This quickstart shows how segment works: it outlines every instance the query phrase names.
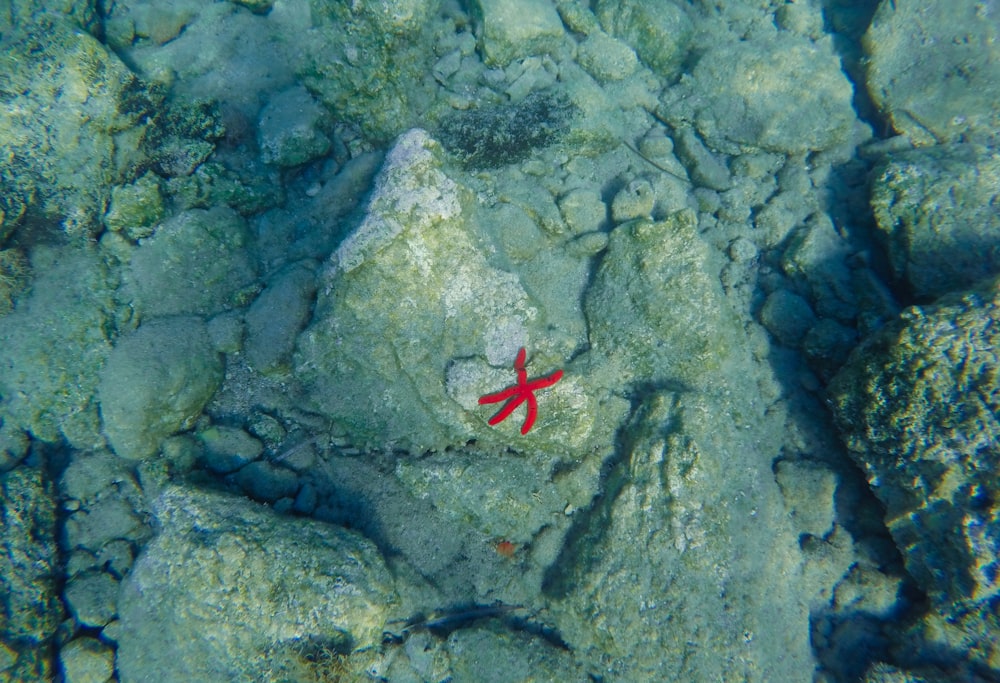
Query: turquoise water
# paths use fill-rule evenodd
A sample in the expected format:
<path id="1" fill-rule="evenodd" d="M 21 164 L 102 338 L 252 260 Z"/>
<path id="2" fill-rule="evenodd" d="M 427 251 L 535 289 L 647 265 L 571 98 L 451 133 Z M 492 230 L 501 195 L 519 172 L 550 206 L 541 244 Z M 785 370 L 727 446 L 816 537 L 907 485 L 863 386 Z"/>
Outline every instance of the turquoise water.
<path id="1" fill-rule="evenodd" d="M 996 212 L 996 3 L 748 2 L 477 0 L 16 3 L 0 8 L 0 509 L 3 529 L 0 673 L 9 681 L 849 681 L 994 679 L 996 670 L 998 412 L 995 332 L 1000 226 Z"/>

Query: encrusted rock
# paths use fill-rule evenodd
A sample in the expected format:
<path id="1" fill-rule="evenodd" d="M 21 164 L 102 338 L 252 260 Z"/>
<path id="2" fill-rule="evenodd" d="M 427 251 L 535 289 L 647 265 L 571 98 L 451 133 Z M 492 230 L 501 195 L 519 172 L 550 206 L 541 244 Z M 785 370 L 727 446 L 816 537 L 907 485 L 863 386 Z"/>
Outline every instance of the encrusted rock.
<path id="1" fill-rule="evenodd" d="M 908 571 L 946 615 L 993 600 L 1000 594 L 1000 489 L 1000 355 L 1000 281 L 994 280 L 988 286 L 925 308 L 914 307 L 858 347 L 829 387 L 834 413 L 852 457 L 865 470 L 875 493 L 886 506 L 886 523 L 903 556 Z"/>
<path id="2" fill-rule="evenodd" d="M 409 447 L 418 450 L 462 444 L 475 437 L 481 445 L 507 443 L 517 428 L 511 420 L 494 429 L 485 424 L 491 413 L 477 404 L 478 397 L 514 382 L 513 361 L 519 347 L 529 346 L 535 368 L 558 370 L 566 352 L 579 344 L 572 332 L 583 329 L 579 298 L 565 295 L 584 286 L 587 263 L 546 249 L 551 243 L 527 211 L 509 202 L 497 217 L 473 213 L 470 192 L 443 171 L 441 147 L 423 130 L 415 129 L 401 136 L 385 159 L 363 221 L 331 257 L 312 324 L 300 338 L 295 359 L 297 374 L 306 380 L 314 409 L 343 425 L 356 445 Z M 617 401 L 599 401 L 597 392 L 585 392 L 581 376 L 571 373 L 545 393 L 541 418 L 529 437 L 562 455 L 611 428 L 604 413 Z M 539 294 L 529 295 L 526 282 L 538 282 Z M 482 246 L 488 242 L 504 255 L 502 260 Z M 558 212 L 549 194 L 543 192 L 556 216 Z"/>
<path id="3" fill-rule="evenodd" d="M 638 60 L 635 52 L 631 47 L 599 30 L 593 30 L 579 46 L 577 56 L 578 61 L 585 71 L 602 83 L 621 80 L 632 75 L 638 67 Z"/>
<path id="4" fill-rule="evenodd" d="M 280 517 L 269 509 L 239 497 L 168 487 L 154 505 L 160 533 L 143 551 L 123 585 L 119 598 L 118 669 L 123 681 L 155 679 L 200 682 L 265 679 L 277 668 L 276 652 L 315 641 L 332 654 L 343 655 L 378 644 L 396 598 L 391 577 L 374 545 L 357 534 L 326 523 Z M 312 662 L 313 673 L 303 672 L 295 680 L 311 680 L 327 662 L 318 658 Z M 354 679 L 364 677 L 357 669 Z"/>
<path id="5" fill-rule="evenodd" d="M 438 6 L 436 0 L 395 0 L 390 3 L 349 3 L 322 1 L 310 3 L 311 30 L 302 33 L 290 61 L 298 62 L 298 78 L 340 120 L 351 121 L 373 138 L 387 142 L 407 127 L 414 125 L 421 119 L 420 108 L 435 96 L 427 89 L 436 87 L 436 81 L 426 79 L 438 57 L 433 52 L 439 38 L 427 34 Z"/>
<path id="6" fill-rule="evenodd" d="M 665 92 L 659 112 L 663 118 L 681 126 L 690 121 L 711 148 L 733 153 L 755 148 L 784 153 L 799 153 L 830 148 L 849 140 L 856 118 L 852 105 L 853 89 L 841 68 L 840 60 L 829 42 L 817 43 L 788 32 L 752 40 L 719 42 L 711 47 L 698 59 L 690 74 Z"/>
<path id="7" fill-rule="evenodd" d="M 895 275 L 909 284 L 918 297 L 932 297 L 973 285 L 976 281 L 1000 272 L 1000 213 L 995 209 L 1000 200 L 1000 152 L 979 145 L 959 143 L 903 152 L 889 156 L 876 171 L 871 201 L 879 230 L 885 240 Z"/>
<path id="8" fill-rule="evenodd" d="M 21 466 L 0 475 L 0 536 L 3 540 L 3 550 L 0 554 L 0 587 L 3 597 L 0 601 L 0 659 L 8 659 L 8 665 L 2 673 L 14 680 L 50 680 L 53 673 L 48 662 L 50 655 L 49 643 L 63 617 L 56 584 L 58 556 L 56 541 L 56 505 L 54 493 L 41 469 Z M 12 653 L 4 658 L 5 651 Z"/>
<path id="9" fill-rule="evenodd" d="M 988 3 L 901 3 L 882 1 L 862 42 L 866 58 L 868 92 L 897 130 L 923 146 L 962 140 L 996 141 L 1000 122 L 1000 32 L 995 17 L 996 7 Z"/>
<path id="10" fill-rule="evenodd" d="M 536 2 L 532 0 L 474 0 L 471 8 L 480 25 L 480 43 L 487 63 L 503 66 L 518 58 L 553 51 L 560 44 L 559 39 L 564 36 L 564 29 L 553 4 Z"/>

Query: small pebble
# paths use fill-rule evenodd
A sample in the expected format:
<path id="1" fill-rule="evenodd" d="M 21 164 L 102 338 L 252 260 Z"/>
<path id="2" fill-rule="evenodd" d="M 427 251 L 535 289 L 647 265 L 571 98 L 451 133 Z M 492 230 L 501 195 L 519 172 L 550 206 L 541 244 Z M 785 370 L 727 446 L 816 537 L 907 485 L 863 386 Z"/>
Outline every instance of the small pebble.
<path id="1" fill-rule="evenodd" d="M 114 649 L 95 638 L 87 637 L 79 637 L 71 640 L 59 649 L 59 657 L 62 673 L 62 680 L 66 683 L 105 683 L 113 679 L 114 667 Z"/>
<path id="2" fill-rule="evenodd" d="M 642 178 L 632 181 L 616 194 L 612 203 L 612 219 L 616 224 L 640 218 L 647 218 L 651 216 L 655 202 L 655 194 L 650 183 Z"/>

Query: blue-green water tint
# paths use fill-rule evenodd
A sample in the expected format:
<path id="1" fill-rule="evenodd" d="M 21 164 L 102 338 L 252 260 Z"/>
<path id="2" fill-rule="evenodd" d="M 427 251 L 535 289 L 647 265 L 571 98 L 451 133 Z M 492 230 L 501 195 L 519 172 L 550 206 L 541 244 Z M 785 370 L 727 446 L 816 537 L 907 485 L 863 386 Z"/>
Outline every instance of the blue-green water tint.
<path id="1" fill-rule="evenodd" d="M 156 3 L 134 0 L 112 4 L 15 2 L 0 12 L 0 515 L 3 531 L 0 669 L 8 680 L 403 681 L 885 680 L 938 666 L 942 680 L 996 676 L 998 366 L 996 362 L 998 107 L 995 2 L 936 7 L 894 2 L 688 3 L 660 0 L 395 0 L 381 3 L 292 0 Z M 560 370 L 561 380 L 535 395 L 538 419 L 523 436 L 524 408 L 493 427 L 479 397 Z"/>

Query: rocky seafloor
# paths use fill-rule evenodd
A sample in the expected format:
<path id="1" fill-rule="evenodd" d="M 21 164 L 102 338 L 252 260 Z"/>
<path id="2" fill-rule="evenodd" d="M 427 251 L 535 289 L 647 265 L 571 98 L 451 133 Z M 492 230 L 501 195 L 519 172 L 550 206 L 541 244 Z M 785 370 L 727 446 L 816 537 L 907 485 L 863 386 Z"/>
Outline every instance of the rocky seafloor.
<path id="1" fill-rule="evenodd" d="M 1000 680 L 1000 153 L 1000 3 L 807 0 L 382 0 L 89 1 L 15 0 L 0 12 L 0 681 L 393 681 L 793 681 L 890 683 Z"/>

